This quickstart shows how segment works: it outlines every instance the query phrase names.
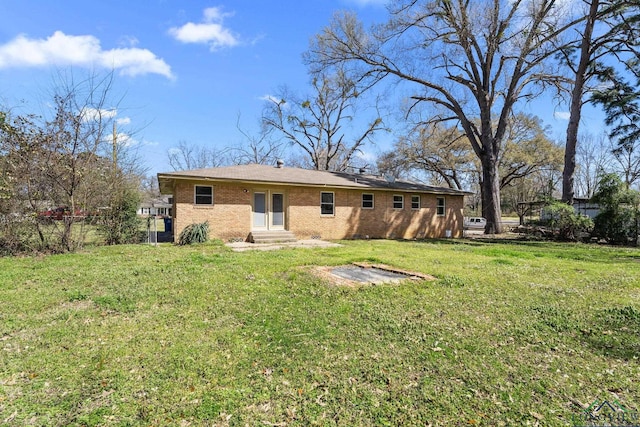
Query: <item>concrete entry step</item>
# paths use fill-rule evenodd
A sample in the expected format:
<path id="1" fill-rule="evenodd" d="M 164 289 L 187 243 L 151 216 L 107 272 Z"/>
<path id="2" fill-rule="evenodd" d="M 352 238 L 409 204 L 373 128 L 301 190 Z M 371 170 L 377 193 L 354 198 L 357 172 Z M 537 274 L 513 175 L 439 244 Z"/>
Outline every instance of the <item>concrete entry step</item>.
<path id="1" fill-rule="evenodd" d="M 252 231 L 249 235 L 247 240 L 252 243 L 275 243 L 296 242 L 297 239 L 293 233 L 287 230 L 272 230 L 268 231 Z"/>

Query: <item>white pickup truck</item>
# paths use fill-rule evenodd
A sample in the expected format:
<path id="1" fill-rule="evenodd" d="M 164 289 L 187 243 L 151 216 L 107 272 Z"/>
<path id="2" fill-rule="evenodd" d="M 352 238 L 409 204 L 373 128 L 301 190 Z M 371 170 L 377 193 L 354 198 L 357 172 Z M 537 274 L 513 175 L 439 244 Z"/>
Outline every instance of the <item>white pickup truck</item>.
<path id="1" fill-rule="evenodd" d="M 481 217 L 464 217 L 464 222 L 463 224 L 465 229 L 472 229 L 470 228 L 479 229 L 484 229 L 487 223 L 485 218 Z"/>

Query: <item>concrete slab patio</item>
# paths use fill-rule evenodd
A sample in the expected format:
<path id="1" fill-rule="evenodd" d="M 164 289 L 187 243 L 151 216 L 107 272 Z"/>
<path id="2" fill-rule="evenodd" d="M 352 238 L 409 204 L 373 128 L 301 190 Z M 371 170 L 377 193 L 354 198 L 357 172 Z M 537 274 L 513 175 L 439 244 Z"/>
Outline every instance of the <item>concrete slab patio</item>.
<path id="1" fill-rule="evenodd" d="M 366 283 L 379 284 L 391 282 L 398 283 L 408 278 L 406 274 L 375 268 L 376 267 L 365 268 L 355 265 L 348 265 L 331 268 L 330 273 L 344 279 L 361 283 Z"/>
<path id="2" fill-rule="evenodd" d="M 295 242 L 277 243 L 270 244 L 264 243 L 234 242 L 225 244 L 233 250 L 239 252 L 251 250 L 259 250 L 263 251 L 270 250 L 275 250 L 294 247 L 312 248 L 338 247 L 342 245 L 336 243 L 315 239 L 308 240 L 299 240 Z"/>

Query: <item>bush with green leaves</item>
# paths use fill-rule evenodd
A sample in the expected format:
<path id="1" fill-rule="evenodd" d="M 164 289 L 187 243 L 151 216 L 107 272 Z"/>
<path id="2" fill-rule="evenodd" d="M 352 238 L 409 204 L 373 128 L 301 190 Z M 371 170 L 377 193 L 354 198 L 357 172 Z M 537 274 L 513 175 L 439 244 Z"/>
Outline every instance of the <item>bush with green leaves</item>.
<path id="1" fill-rule="evenodd" d="M 205 243 L 208 239 L 208 235 L 209 225 L 207 221 L 200 223 L 190 224 L 183 229 L 179 236 L 178 245 L 187 245 L 197 243 Z"/>
<path id="2" fill-rule="evenodd" d="M 137 215 L 137 211 L 141 198 L 139 192 L 131 188 L 124 188 L 121 194 L 114 196 L 110 207 L 101 214 L 98 219 L 98 231 L 104 238 L 106 243 L 110 245 L 114 244 L 137 243 L 140 241 L 140 228 L 141 222 Z"/>
<path id="3" fill-rule="evenodd" d="M 593 221 L 589 217 L 580 214 L 575 211 L 573 207 L 562 202 L 552 202 L 545 207 L 545 211 L 549 216 L 549 225 L 559 240 L 568 240 L 572 241 L 579 240 L 580 236 L 585 233 L 590 233 L 594 226 Z"/>
<path id="4" fill-rule="evenodd" d="M 617 244 L 630 244 L 637 245 L 638 241 L 640 213 L 640 193 L 631 189 L 615 174 L 604 174 L 600 179 L 597 190 L 591 201 L 599 204 L 601 210 L 594 220 L 594 234 L 610 243 Z"/>

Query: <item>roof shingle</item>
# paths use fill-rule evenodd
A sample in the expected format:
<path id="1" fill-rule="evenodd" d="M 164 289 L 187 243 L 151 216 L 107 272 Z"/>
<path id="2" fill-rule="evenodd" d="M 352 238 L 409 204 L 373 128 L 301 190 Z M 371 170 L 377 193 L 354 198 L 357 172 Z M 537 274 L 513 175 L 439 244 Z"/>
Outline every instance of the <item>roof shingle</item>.
<path id="1" fill-rule="evenodd" d="M 385 178 L 371 175 L 340 172 L 311 170 L 288 167 L 277 167 L 266 165 L 251 164 L 163 173 L 157 174 L 162 194 L 171 194 L 172 186 L 168 184 L 174 180 L 192 180 L 196 179 L 250 183 L 283 184 L 298 186 L 314 186 L 377 190 L 398 190 L 410 192 L 421 192 L 441 194 L 460 195 L 469 194 L 468 192 L 442 187 L 436 187 L 403 180 L 386 180 Z"/>

